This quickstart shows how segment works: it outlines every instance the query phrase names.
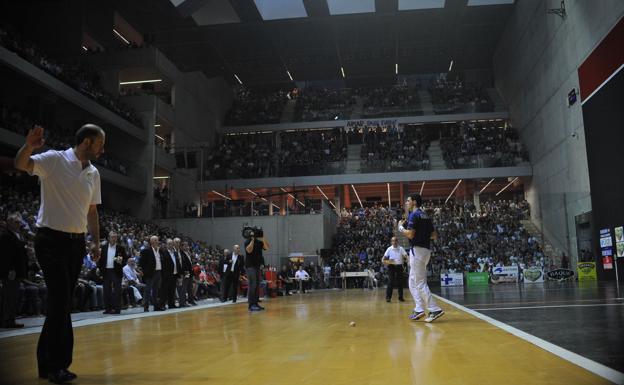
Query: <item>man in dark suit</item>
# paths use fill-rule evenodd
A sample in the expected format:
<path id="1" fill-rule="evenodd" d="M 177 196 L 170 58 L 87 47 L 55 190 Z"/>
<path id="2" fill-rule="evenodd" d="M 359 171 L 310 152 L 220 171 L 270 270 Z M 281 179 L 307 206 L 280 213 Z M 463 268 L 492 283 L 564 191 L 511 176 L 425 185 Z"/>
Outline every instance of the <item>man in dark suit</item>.
<path id="1" fill-rule="evenodd" d="M 240 255 L 240 249 L 239 245 L 234 245 L 233 253 L 226 249 L 224 251 L 224 256 L 220 258 L 219 267 L 219 273 L 221 276 L 222 286 L 221 303 L 231 299 L 233 303 L 237 302 L 239 277 L 244 265 L 244 261 L 242 255 Z"/>
<path id="2" fill-rule="evenodd" d="M 22 328 L 24 325 L 15 322 L 19 285 L 21 280 L 26 278 L 28 267 L 28 258 L 25 250 L 26 245 L 20 233 L 21 223 L 21 217 L 19 213 L 15 213 L 8 216 L 7 221 L 7 227 L 0 237 L 0 251 L 3 255 L 0 259 L 0 278 L 2 285 L 2 316 L 0 327 L 11 328 Z"/>
<path id="3" fill-rule="evenodd" d="M 162 276 L 162 292 L 160 304 L 160 308 L 164 308 L 166 303 L 169 309 L 176 308 L 175 301 L 175 294 L 177 282 L 181 274 L 181 268 L 179 258 L 176 257 L 177 254 L 173 246 L 173 239 L 167 239 L 166 244 L 166 248 L 161 250 L 163 271 Z"/>
<path id="4" fill-rule="evenodd" d="M 194 299 L 193 292 L 193 265 L 188 242 L 181 242 L 180 238 L 174 238 L 174 245 L 179 254 L 182 273 L 182 284 L 179 293 L 181 307 L 186 307 L 187 303 L 191 305 L 197 305 Z M 181 243 L 181 249 L 179 248 Z"/>
<path id="5" fill-rule="evenodd" d="M 121 287 L 123 272 L 122 270 L 128 258 L 127 254 L 124 247 L 118 243 L 118 233 L 111 231 L 108 237 L 108 243 L 101 247 L 101 257 L 98 261 L 98 267 L 103 277 L 104 282 L 103 287 L 103 297 L 105 308 L 104 314 L 120 314 L 122 289 Z"/>
<path id="6" fill-rule="evenodd" d="M 162 262 L 159 238 L 155 235 L 150 237 L 150 246 L 142 250 L 140 254 L 139 266 L 143 274 L 143 280 L 146 285 L 144 293 L 143 303 L 145 312 L 149 312 L 149 304 L 152 303 L 155 311 L 160 311 L 165 309 L 160 307 L 159 298 L 159 293 L 161 289 L 162 279 Z"/>

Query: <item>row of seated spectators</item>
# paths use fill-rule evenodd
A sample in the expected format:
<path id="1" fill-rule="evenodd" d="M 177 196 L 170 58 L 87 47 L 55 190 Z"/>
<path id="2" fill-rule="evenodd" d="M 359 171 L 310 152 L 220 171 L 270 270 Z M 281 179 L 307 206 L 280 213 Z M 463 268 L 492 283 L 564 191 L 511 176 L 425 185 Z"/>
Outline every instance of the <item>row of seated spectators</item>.
<path id="1" fill-rule="evenodd" d="M 178 237 L 189 245 L 193 261 L 194 285 L 194 297 L 200 299 L 219 296 L 220 277 L 217 270 L 219 260 L 223 255 L 223 248 L 209 246 L 203 242 L 193 240 L 183 236 L 168 228 L 161 228 L 151 223 L 117 212 L 110 211 L 99 207 L 101 238 L 104 242 L 109 231 L 115 231 L 119 236 L 119 243 L 125 247 L 127 253 L 133 260 L 129 263 L 138 266 L 140 259 L 140 251 L 149 246 L 149 236 L 157 235 L 166 247 L 165 240 Z M 19 232 L 22 239 L 26 241 L 27 261 L 26 271 L 20 277 L 20 293 L 18 303 L 18 315 L 36 315 L 45 313 L 47 296 L 47 291 L 43 274 L 36 257 L 33 242 L 36 229 L 35 223 L 39 204 L 39 194 L 31 178 L 21 177 L 16 178 L 2 175 L 2 186 L 0 190 L 0 232 L 7 231 L 5 220 L 9 214 L 19 213 L 21 222 Z M 87 238 L 84 260 L 75 293 L 73 311 L 99 310 L 103 308 L 102 273 L 90 258 L 91 240 Z M 126 306 L 135 305 L 142 292 L 137 296 L 131 285 L 142 290 L 143 286 L 140 277 L 136 283 L 124 278 L 124 301 Z M 29 179 L 27 183 L 15 181 Z"/>
<path id="2" fill-rule="evenodd" d="M 309 87 L 301 89 L 296 88 L 290 91 L 281 91 L 268 92 L 247 90 L 242 88 L 238 91 L 235 101 L 226 118 L 226 125 L 237 125 L 275 123 L 280 121 L 285 104 L 290 98 L 295 100 L 293 121 L 325 121 L 350 119 L 356 106 L 362 104 L 361 118 L 370 118 L 392 116 L 423 115 L 419 92 L 430 93 L 435 113 L 439 114 L 463 112 L 480 112 L 493 111 L 493 105 L 485 88 L 478 84 L 465 83 L 461 80 L 448 80 L 442 77 L 432 81 L 428 87 L 415 86 L 406 84 L 371 87 L 347 88 Z"/>
<path id="3" fill-rule="evenodd" d="M 234 102 L 227 114 L 225 120 L 226 125 L 236 126 L 241 125 L 271 123 L 279 123 L 281 119 L 282 113 L 288 98 L 287 92 L 282 91 L 268 92 L 254 91 L 240 87 L 235 96 Z"/>
<path id="4" fill-rule="evenodd" d="M 0 103 L 0 127 L 17 133 L 26 136 L 30 128 L 35 124 L 35 120 L 32 119 L 20 109 L 8 106 Z M 52 148 L 58 150 L 65 150 L 74 145 L 74 138 L 75 130 L 70 130 L 60 125 L 56 124 L 53 126 L 45 124 L 45 143 Z M 116 158 L 108 153 L 103 153 L 94 163 L 126 176 L 128 175 L 128 168 L 125 162 Z"/>
<path id="5" fill-rule="evenodd" d="M 370 117 L 368 118 L 387 116 L 418 115 L 422 114 L 418 92 L 418 88 L 405 85 L 394 85 L 392 86 L 381 86 L 377 87 L 360 89 L 358 92 L 363 102 L 363 117 Z"/>
<path id="6" fill-rule="evenodd" d="M 549 267 L 554 263 L 546 257 L 538 240 L 523 227 L 521 221 L 529 218 L 529 206 L 525 200 L 501 200 L 482 203 L 479 211 L 471 203 L 461 204 L 452 203 L 444 204 L 425 203 L 424 208 L 431 217 L 438 232 L 438 240 L 432 243 L 432 258 L 428 273 L 437 278 L 440 273 L 455 272 L 490 272 L 494 266 Z M 372 270 L 375 277 L 380 283 L 387 282 L 387 268 L 380 262 L 384 252 L 388 246 L 396 228 L 398 217 L 395 211 L 382 206 L 376 206 L 371 208 L 348 210 L 343 208 L 333 244 L 333 255 L 328 261 L 333 275 L 343 271 L 357 271 Z"/>
<path id="7" fill-rule="evenodd" d="M 123 103 L 117 98 L 105 91 L 101 85 L 99 76 L 94 70 L 83 63 L 77 61 L 67 62 L 63 62 L 50 57 L 39 49 L 35 44 L 24 39 L 8 27 L 0 27 L 0 45 L 14 52 L 24 59 L 37 66 L 70 86 L 85 95 L 95 100 L 103 106 L 114 112 L 128 121 L 139 127 L 144 127 L 138 115 L 128 106 Z"/>
<path id="8" fill-rule="evenodd" d="M 534 266 L 541 268 L 550 266 L 537 239 L 524 228 L 521 221 L 529 219 L 529 204 L 523 200 L 501 200 L 482 203 L 479 211 L 472 203 L 437 205 L 427 204 L 426 208 L 432 215 L 438 234 L 438 239 L 435 243 L 431 263 L 434 274 L 450 272 L 490 272 L 493 266 L 518 266 L 522 268 Z"/>
<path id="9" fill-rule="evenodd" d="M 513 166 L 528 161 L 528 153 L 523 146 L 516 131 L 502 122 L 470 122 L 462 121 L 455 125 L 445 125 L 440 142 L 445 162 L 448 168 L 471 168 Z"/>
<path id="10" fill-rule="evenodd" d="M 204 179 L 222 179 L 255 178 L 281 176 L 314 175 L 326 173 L 330 163 L 344 160 L 346 156 L 346 137 L 341 129 L 334 130 L 286 132 L 275 134 L 228 135 L 222 138 L 221 142 L 208 158 L 204 170 Z M 277 145 L 278 139 L 275 135 L 279 135 L 279 146 Z M 335 172 L 341 171 L 331 169 Z"/>
<path id="11" fill-rule="evenodd" d="M 387 126 L 383 127 L 378 126 L 376 127 L 365 127 L 363 134 L 363 144 L 361 148 L 361 163 L 363 172 L 376 172 L 428 170 L 430 165 L 427 152 L 430 142 L 422 127 Z"/>
<path id="12" fill-rule="evenodd" d="M 447 79 L 445 76 L 441 76 L 431 82 L 429 86 L 429 90 L 434 108 L 435 114 L 446 114 L 462 112 L 484 112 L 493 111 L 493 105 L 484 87 L 478 84 L 471 84 L 458 79 Z"/>
<path id="13" fill-rule="evenodd" d="M 353 108 L 357 101 L 352 89 L 334 89 L 309 87 L 296 92 L 295 121 L 322 121 L 342 119 L 349 119 Z"/>

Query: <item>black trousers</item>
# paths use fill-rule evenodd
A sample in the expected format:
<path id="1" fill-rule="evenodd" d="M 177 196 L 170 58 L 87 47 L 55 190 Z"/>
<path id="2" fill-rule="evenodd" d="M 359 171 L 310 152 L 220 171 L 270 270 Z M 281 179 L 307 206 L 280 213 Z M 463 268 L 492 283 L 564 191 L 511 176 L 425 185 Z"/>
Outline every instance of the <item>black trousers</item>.
<path id="1" fill-rule="evenodd" d="M 248 303 L 250 307 L 254 305 L 258 305 L 259 299 L 260 270 L 260 267 L 247 267 L 246 272 L 248 280 Z"/>
<path id="2" fill-rule="evenodd" d="M 122 276 L 117 276 L 114 269 L 110 269 L 106 268 L 104 272 L 103 281 L 103 296 L 104 306 L 106 310 L 120 310 L 121 306 L 121 302 L 122 290 L 121 292 Z"/>
<path id="3" fill-rule="evenodd" d="M 386 293 L 386 299 L 392 299 L 393 288 L 396 287 L 398 288 L 399 299 L 403 299 L 403 271 L 402 266 L 396 265 L 388 265 L 388 272 L 389 278 Z"/>
<path id="4" fill-rule="evenodd" d="M 187 304 L 187 302 L 193 303 L 194 301 L 192 288 L 193 286 L 193 281 L 191 277 L 187 277 L 182 278 L 182 284 L 176 288 L 178 288 L 178 294 L 180 302 L 180 306 L 183 306 Z"/>
<path id="5" fill-rule="evenodd" d="M 148 309 L 151 302 L 155 309 L 159 307 L 159 295 L 161 291 L 162 277 L 162 271 L 158 270 L 154 272 L 154 275 L 148 278 L 144 278 L 145 286 L 143 302 L 144 309 Z"/>
<path id="6" fill-rule="evenodd" d="M 230 271 L 223 274 L 222 281 L 222 290 L 221 299 L 224 300 L 233 299 L 231 300 L 236 300 L 238 295 L 239 278 L 240 274 L 236 274 Z"/>
<path id="7" fill-rule="evenodd" d="M 46 317 L 37 346 L 37 355 L 39 372 L 43 374 L 50 372 L 68 368 L 72 364 L 73 346 L 74 342 L 71 315 L 74 289 L 78 278 L 85 250 L 85 243 L 84 234 L 70 238 L 69 234 L 43 228 L 38 230 L 35 239 L 35 247 L 36 255 L 43 272 L 48 292 L 47 309 Z"/>
<path id="8" fill-rule="evenodd" d="M 20 280 L 16 279 L 11 280 L 7 279 L 2 279 L 2 296 L 2 323 L 10 324 L 15 322 L 15 318 L 17 313 L 18 303 L 18 297 Z"/>
<path id="9" fill-rule="evenodd" d="M 177 277 L 171 274 L 163 274 L 162 284 L 161 291 L 161 297 L 160 306 L 163 307 L 167 304 L 169 308 L 175 308 L 175 295 L 177 283 Z"/>

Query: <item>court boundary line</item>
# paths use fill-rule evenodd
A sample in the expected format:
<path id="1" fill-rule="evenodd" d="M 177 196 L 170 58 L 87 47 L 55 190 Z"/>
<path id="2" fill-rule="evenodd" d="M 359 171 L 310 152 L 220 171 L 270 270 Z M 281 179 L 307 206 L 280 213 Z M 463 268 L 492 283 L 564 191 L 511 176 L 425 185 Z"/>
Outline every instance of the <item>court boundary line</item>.
<path id="1" fill-rule="evenodd" d="M 459 304 L 435 294 L 431 294 L 436 298 L 458 309 L 507 332 L 546 351 L 559 357 L 596 375 L 619 385 L 624 385 L 624 373 L 618 371 L 549 342 L 507 324 L 480 313 L 472 309 L 467 308 Z"/>
<path id="2" fill-rule="evenodd" d="M 487 308 L 476 308 L 471 310 L 480 311 L 490 311 L 509 310 L 532 309 L 562 308 L 585 307 L 615 306 L 624 306 L 624 303 L 604 303 L 602 304 L 579 304 L 557 305 L 530 306 L 509 307 Z"/>

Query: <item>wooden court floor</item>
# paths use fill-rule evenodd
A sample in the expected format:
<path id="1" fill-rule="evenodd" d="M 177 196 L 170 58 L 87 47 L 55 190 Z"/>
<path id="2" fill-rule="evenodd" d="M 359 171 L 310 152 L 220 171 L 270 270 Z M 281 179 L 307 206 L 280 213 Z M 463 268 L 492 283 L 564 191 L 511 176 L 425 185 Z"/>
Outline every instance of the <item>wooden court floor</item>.
<path id="1" fill-rule="evenodd" d="M 270 300 L 263 303 L 268 310 L 249 314 L 245 303 L 221 307 L 184 312 L 75 328 L 74 362 L 70 369 L 80 375 L 75 384 L 312 384 L 316 385 L 367 384 L 450 384 L 581 384 L 596 385 L 610 382 L 479 319 L 445 304 L 446 315 L 431 324 L 407 320 L 413 303 L 385 303 L 383 291 L 348 290 L 320 292 Z M 2 383 L 19 384 L 42 384 L 47 382 L 36 377 L 35 351 L 38 334 L 0 339 Z M 348 326 L 351 321 L 357 322 L 355 327 Z"/>

